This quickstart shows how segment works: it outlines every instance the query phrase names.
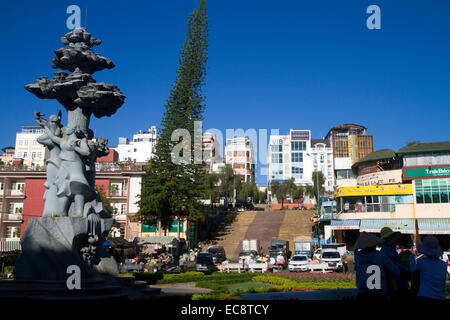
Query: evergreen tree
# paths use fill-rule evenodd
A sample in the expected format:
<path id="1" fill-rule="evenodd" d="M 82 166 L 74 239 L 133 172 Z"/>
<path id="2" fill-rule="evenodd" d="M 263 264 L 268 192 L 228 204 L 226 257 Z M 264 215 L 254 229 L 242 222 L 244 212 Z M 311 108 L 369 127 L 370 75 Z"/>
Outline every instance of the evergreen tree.
<path id="1" fill-rule="evenodd" d="M 208 26 L 205 0 L 201 0 L 198 8 L 194 10 L 189 19 L 186 39 L 182 48 L 175 80 L 170 91 L 169 97 L 166 103 L 153 158 L 149 160 L 146 171 L 146 177 L 143 182 L 142 191 L 138 203 L 140 208 L 138 215 L 149 220 L 161 222 L 157 229 L 165 229 L 170 223 L 174 217 L 188 216 L 190 220 L 196 221 L 203 220 L 203 208 L 199 199 L 206 195 L 205 171 L 202 164 L 194 162 L 194 147 L 201 148 L 201 133 L 194 129 L 194 122 L 202 120 L 205 107 L 205 99 L 202 93 L 206 71 Z M 180 143 L 186 144 L 182 151 L 187 152 L 189 161 L 177 163 L 172 160 L 172 156 L 176 155 L 173 148 Z M 172 135 L 175 129 L 186 129 L 190 134 L 190 140 L 172 141 Z"/>

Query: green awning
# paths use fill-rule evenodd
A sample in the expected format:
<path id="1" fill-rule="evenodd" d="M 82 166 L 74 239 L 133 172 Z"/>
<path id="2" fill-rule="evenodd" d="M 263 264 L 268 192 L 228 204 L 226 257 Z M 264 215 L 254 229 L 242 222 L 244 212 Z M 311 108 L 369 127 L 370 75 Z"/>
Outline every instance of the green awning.
<path id="1" fill-rule="evenodd" d="M 399 231 L 403 233 L 410 234 L 415 234 L 415 219 L 361 219 L 360 228 L 361 232 L 365 231 L 366 232 L 379 233 L 383 227 L 390 227 L 394 231 Z"/>
<path id="2" fill-rule="evenodd" d="M 16 241 L 0 241 L 0 252 L 4 252 L 19 251 L 21 250 L 20 240 Z"/>

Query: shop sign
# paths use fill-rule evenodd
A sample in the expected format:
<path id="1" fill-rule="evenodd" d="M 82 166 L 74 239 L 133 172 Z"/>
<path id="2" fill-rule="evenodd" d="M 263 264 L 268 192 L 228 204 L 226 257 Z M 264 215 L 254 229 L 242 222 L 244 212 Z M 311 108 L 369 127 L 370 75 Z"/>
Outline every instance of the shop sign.
<path id="1" fill-rule="evenodd" d="M 402 172 L 399 168 L 398 170 L 394 170 L 375 172 L 365 174 L 357 177 L 357 184 L 360 186 L 370 186 L 387 184 L 398 183 L 402 183 Z"/>
<path id="2" fill-rule="evenodd" d="M 407 180 L 426 178 L 443 178 L 450 177 L 450 166 L 437 166 L 429 167 L 431 166 L 426 166 L 424 167 L 404 168 L 404 179 Z"/>
<path id="3" fill-rule="evenodd" d="M 407 194 L 408 195 L 413 193 L 412 185 L 408 184 L 401 184 L 397 185 L 388 185 L 372 186 L 350 187 L 341 187 L 336 190 L 336 197 L 351 196 L 355 196 L 378 195 L 403 195 Z"/>

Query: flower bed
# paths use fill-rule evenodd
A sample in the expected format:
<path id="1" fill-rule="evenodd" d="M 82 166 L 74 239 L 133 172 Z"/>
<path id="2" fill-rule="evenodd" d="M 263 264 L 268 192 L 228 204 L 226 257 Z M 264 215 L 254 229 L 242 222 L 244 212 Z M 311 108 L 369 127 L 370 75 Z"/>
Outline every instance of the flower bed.
<path id="1" fill-rule="evenodd" d="M 299 281 L 295 279 L 289 278 L 283 276 L 263 275 L 253 277 L 253 281 L 264 283 L 267 283 L 272 285 L 281 292 L 286 291 L 308 291 L 312 290 L 335 289 L 340 289 L 355 288 L 356 284 L 354 280 L 346 279 L 334 279 L 331 281 L 325 277 L 321 278 L 310 278 L 304 277 L 304 281 Z"/>

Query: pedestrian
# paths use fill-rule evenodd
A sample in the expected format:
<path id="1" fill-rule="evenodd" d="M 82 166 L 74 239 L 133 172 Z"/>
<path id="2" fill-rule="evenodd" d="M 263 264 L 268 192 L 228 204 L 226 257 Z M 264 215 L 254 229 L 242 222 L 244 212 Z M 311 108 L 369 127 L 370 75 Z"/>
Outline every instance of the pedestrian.
<path id="1" fill-rule="evenodd" d="M 417 300 L 445 300 L 445 288 L 447 273 L 447 264 L 443 261 L 440 258 L 443 252 L 436 237 L 432 236 L 425 236 L 422 242 L 418 244 L 418 251 L 419 255 L 417 259 L 415 267 L 413 271 L 412 282 L 413 291 L 417 293 Z"/>
<path id="2" fill-rule="evenodd" d="M 406 300 L 411 298 L 409 290 L 409 281 L 411 278 L 411 271 L 409 264 L 404 264 L 400 263 L 400 258 L 397 252 L 397 247 L 398 241 L 401 236 L 401 232 L 394 232 L 391 228 L 387 227 L 383 227 L 380 232 L 380 235 L 384 242 L 380 251 L 383 254 L 387 257 L 399 267 L 400 273 L 399 277 L 394 277 L 390 274 L 388 274 L 388 282 L 387 293 L 390 300 Z"/>
<path id="3" fill-rule="evenodd" d="M 389 271 L 394 277 L 399 275 L 400 272 L 398 266 L 383 254 L 375 249 L 376 247 L 383 244 L 383 240 L 377 236 L 364 232 L 363 231 L 355 244 L 355 257 L 356 279 L 356 284 L 358 292 L 358 300 L 366 301 L 375 300 L 386 300 L 387 279 L 387 275 L 386 271 Z"/>

